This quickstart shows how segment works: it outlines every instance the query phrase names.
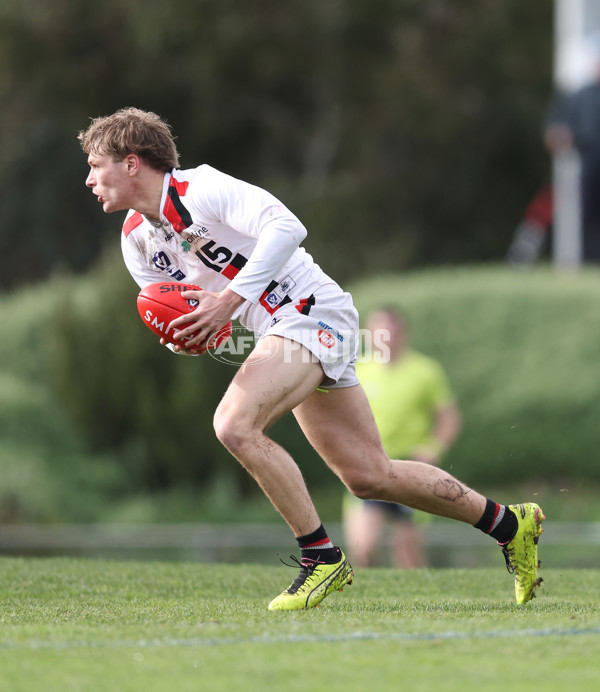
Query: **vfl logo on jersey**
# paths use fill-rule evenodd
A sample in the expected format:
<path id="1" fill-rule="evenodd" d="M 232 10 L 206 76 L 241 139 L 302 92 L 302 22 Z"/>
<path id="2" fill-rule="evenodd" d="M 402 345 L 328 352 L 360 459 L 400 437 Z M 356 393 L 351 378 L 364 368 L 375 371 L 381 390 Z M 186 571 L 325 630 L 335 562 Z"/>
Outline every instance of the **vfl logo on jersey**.
<path id="1" fill-rule="evenodd" d="M 177 281 L 181 281 L 185 279 L 185 275 L 182 271 L 172 264 L 167 254 L 163 251 L 158 251 L 153 255 L 152 261 L 156 268 L 166 273 Z"/>
<path id="2" fill-rule="evenodd" d="M 322 329 L 318 333 L 318 339 L 322 346 L 326 348 L 331 349 L 335 345 L 336 341 L 335 337 L 330 333 Z"/>
<path id="3" fill-rule="evenodd" d="M 288 274 L 281 282 L 271 281 L 259 300 L 259 302 L 271 315 L 280 307 L 291 302 L 291 299 L 288 294 L 295 287 L 296 283 Z"/>

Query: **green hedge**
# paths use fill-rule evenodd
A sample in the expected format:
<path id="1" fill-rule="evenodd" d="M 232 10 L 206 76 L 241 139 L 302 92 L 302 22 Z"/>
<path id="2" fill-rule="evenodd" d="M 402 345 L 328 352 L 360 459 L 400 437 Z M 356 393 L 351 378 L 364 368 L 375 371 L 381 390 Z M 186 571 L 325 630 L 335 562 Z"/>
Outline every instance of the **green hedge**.
<path id="1" fill-rule="evenodd" d="M 113 249 L 88 277 L 57 280 L 0 298 L 0 317 L 7 328 L 0 343 L 0 468 L 4 477 L 0 498 L 0 520 L 91 521 L 111 515 L 106 507 L 135 502 L 146 508 L 145 497 L 168 491 L 182 499 L 172 503 L 169 516 L 183 518 L 198 496 L 215 497 L 213 513 L 229 516 L 225 504 L 261 497 L 252 480 L 217 442 L 212 429 L 212 414 L 234 371 L 208 357 L 188 358 L 175 356 L 161 347 L 139 319 L 135 305 L 136 288 Z M 591 269 L 572 276 L 543 267 L 526 273 L 494 266 L 448 269 L 383 276 L 350 286 L 362 315 L 382 303 L 396 302 L 408 314 L 415 347 L 439 359 L 446 367 L 464 417 L 464 431 L 444 463 L 457 477 L 480 488 L 513 486 L 522 482 L 562 485 L 600 482 L 598 450 L 600 331 L 597 306 L 600 273 Z M 304 441 L 291 415 L 274 426 L 272 433 L 297 458 L 312 490 L 339 495 L 340 484 Z M 139 513 L 142 518 L 155 518 L 147 508 Z"/>
<path id="2" fill-rule="evenodd" d="M 443 270 L 384 277 L 355 286 L 355 300 L 363 313 L 383 300 L 398 302 L 409 315 L 414 346 L 439 359 L 446 366 L 464 416 L 464 431 L 445 463 L 468 483 L 508 483 L 522 479 L 577 479 L 600 480 L 600 463 L 598 425 L 600 418 L 600 320 L 598 314 L 600 272 L 591 269 L 576 275 L 560 273 L 547 267 L 524 273 L 502 267 Z"/>
<path id="3" fill-rule="evenodd" d="M 55 366 L 54 332 L 57 316 L 61 313 L 63 296 L 78 291 L 79 283 L 74 281 L 51 282 L 0 296 L 0 320 L 3 325 L 0 356 L 0 523 L 15 522 L 94 521 L 102 514 L 109 498 L 121 492 L 126 485 L 126 477 L 112 452 L 92 453 L 85 434 L 74 426 L 69 410 L 61 404 L 50 384 L 50 374 Z"/>
<path id="4" fill-rule="evenodd" d="M 76 281 L 77 290 L 67 294 L 53 323 L 53 348 L 50 384 L 57 398 L 68 410 L 77 428 L 83 432 L 93 450 L 116 450 L 133 488 L 143 490 L 186 484 L 201 485 L 212 481 L 225 460 L 229 465 L 229 457 L 216 441 L 212 428 L 213 412 L 229 381 L 230 369 L 208 357 L 189 358 L 175 355 L 159 344 L 158 338 L 143 325 L 136 308 L 137 287 L 123 266 L 119 250 L 110 250 L 89 279 Z"/>

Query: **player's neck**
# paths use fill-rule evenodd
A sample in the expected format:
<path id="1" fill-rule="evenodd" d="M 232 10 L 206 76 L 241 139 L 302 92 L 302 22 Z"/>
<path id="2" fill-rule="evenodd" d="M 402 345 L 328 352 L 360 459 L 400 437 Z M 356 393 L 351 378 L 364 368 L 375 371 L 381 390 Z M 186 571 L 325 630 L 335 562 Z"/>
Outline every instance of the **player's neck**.
<path id="1" fill-rule="evenodd" d="M 162 196 L 164 174 L 156 171 L 148 171 L 139 182 L 135 204 L 131 207 L 151 221 L 160 222 L 160 204 Z"/>

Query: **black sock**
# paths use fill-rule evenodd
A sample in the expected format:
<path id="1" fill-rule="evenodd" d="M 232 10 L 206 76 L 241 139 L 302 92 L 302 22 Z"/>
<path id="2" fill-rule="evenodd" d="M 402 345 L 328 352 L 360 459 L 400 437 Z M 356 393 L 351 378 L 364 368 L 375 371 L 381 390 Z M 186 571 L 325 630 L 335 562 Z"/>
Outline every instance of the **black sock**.
<path id="1" fill-rule="evenodd" d="M 494 538 L 498 543 L 503 544 L 509 542 L 515 536 L 518 526 L 517 516 L 505 505 L 501 505 L 487 498 L 486 507 L 482 516 L 479 521 L 474 527 L 478 529 Z"/>
<path id="2" fill-rule="evenodd" d="M 338 562 L 340 558 L 340 550 L 334 546 L 328 536 L 322 524 L 321 524 L 318 529 L 310 534 L 304 536 L 296 537 L 298 545 L 301 550 L 301 557 L 330 564 Z"/>

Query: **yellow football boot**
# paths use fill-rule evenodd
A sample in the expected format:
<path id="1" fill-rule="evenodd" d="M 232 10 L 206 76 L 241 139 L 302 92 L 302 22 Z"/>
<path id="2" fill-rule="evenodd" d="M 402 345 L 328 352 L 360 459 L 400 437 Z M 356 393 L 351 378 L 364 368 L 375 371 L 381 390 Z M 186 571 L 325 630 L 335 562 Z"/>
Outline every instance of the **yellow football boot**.
<path id="1" fill-rule="evenodd" d="M 292 556 L 301 568 L 299 574 L 289 587 L 269 603 L 268 609 L 288 611 L 307 609 L 316 606 L 328 595 L 334 590 L 342 591 L 344 586 L 352 584 L 353 574 L 352 568 L 342 551 L 339 548 L 340 560 L 332 564 L 323 563 L 307 558 L 298 559 Z"/>
<path id="2" fill-rule="evenodd" d="M 535 588 L 540 585 L 543 580 L 536 575 L 539 566 L 537 548 L 538 541 L 543 530 L 540 523 L 546 518 L 541 508 L 536 503 L 524 503 L 526 504 L 509 505 L 509 509 L 516 515 L 518 523 L 518 529 L 513 539 L 505 544 L 499 544 L 505 557 L 507 569 L 515 578 L 515 594 L 517 604 L 522 604 L 527 602 L 535 596 Z"/>

